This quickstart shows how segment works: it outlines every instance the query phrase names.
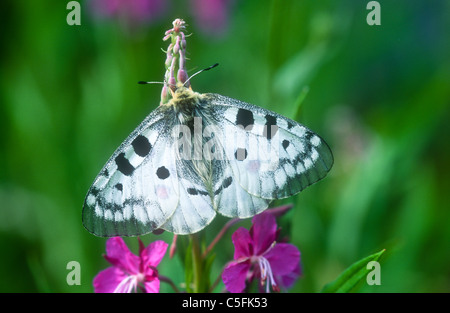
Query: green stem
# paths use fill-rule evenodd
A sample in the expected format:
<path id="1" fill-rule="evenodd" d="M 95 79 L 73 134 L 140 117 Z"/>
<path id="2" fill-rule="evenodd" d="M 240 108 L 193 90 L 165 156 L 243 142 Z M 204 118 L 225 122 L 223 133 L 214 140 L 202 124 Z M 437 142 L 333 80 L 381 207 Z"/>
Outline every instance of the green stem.
<path id="1" fill-rule="evenodd" d="M 194 286 L 193 287 L 194 293 L 198 293 L 203 291 L 202 288 L 202 267 L 203 259 L 201 253 L 200 244 L 200 240 L 198 234 L 191 234 L 190 237 L 192 245 L 192 252 L 193 274 L 193 282 Z"/>

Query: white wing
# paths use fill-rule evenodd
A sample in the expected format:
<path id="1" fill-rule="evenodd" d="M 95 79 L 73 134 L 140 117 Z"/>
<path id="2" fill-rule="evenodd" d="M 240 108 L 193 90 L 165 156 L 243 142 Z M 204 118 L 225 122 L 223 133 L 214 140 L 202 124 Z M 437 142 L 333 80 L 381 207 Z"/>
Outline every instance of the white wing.
<path id="1" fill-rule="evenodd" d="M 179 202 L 178 180 L 173 149 L 168 148 L 170 141 L 170 133 L 165 132 L 165 114 L 158 108 L 149 115 L 120 146 L 106 164 L 91 186 L 85 199 L 83 210 L 83 223 L 87 230 L 98 236 L 131 236 L 145 234 L 161 227 L 174 212 Z"/>
<path id="2" fill-rule="evenodd" d="M 223 160 L 217 160 L 213 162 L 218 170 L 215 172 L 215 176 L 213 180 L 214 192 L 214 206 L 217 211 L 224 216 L 233 217 L 246 218 L 251 217 L 265 210 L 271 201 L 257 196 L 252 195 L 245 190 L 238 181 L 240 177 L 235 175 L 232 166 L 233 161 Z"/>
<path id="3" fill-rule="evenodd" d="M 225 137 L 222 141 L 226 156 L 232 169 L 233 176 L 243 188 L 251 195 L 265 199 L 276 199 L 288 197 L 297 193 L 326 176 L 333 163 L 333 158 L 330 148 L 318 135 L 302 125 L 276 113 L 241 101 L 215 94 L 208 94 L 215 112 L 219 116 L 223 116 L 222 128 L 224 128 Z M 219 212 L 228 212 L 227 208 L 219 206 Z M 236 125 L 243 125 L 237 128 Z"/>
<path id="4" fill-rule="evenodd" d="M 203 181 L 194 169 L 192 160 L 183 160 L 177 159 L 177 170 L 179 181 L 179 193 L 180 193 L 178 206 L 173 214 L 161 228 L 176 234 L 189 234 L 194 233 L 202 229 L 212 221 L 216 214 L 212 206 L 210 195 Z"/>

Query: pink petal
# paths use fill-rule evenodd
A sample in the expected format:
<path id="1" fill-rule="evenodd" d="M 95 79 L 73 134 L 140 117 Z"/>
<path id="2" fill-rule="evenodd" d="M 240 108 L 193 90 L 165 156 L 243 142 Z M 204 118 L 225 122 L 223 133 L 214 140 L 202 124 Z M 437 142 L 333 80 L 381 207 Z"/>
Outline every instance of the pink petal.
<path id="1" fill-rule="evenodd" d="M 160 280 L 157 278 L 150 282 L 144 282 L 145 289 L 147 293 L 158 293 L 160 288 Z"/>
<path id="2" fill-rule="evenodd" d="M 252 240 L 251 238 L 248 230 L 242 227 L 240 227 L 233 233 L 232 237 L 232 241 L 235 247 L 234 258 L 236 260 L 245 257 L 247 257 L 251 256 L 253 251 L 252 246 Z"/>
<path id="3" fill-rule="evenodd" d="M 135 19 L 141 21 L 148 21 L 159 16 L 163 14 L 165 10 L 167 5 L 167 1 L 163 0 L 128 0 L 123 2 L 125 5 L 124 9 L 130 19 Z"/>
<path id="4" fill-rule="evenodd" d="M 102 271 L 97 274 L 93 281 L 94 291 L 96 293 L 111 293 L 115 291 L 118 286 L 127 276 L 123 271 L 116 267 L 110 267 Z"/>
<path id="5" fill-rule="evenodd" d="M 230 0 L 191 0 L 193 12 L 196 18 L 197 23 L 202 27 L 202 30 L 206 32 L 211 34 L 218 33 L 222 32 L 227 25 L 228 18 L 229 4 Z"/>
<path id="6" fill-rule="evenodd" d="M 288 274 L 281 276 L 278 281 L 281 281 L 281 285 L 286 288 L 288 288 L 292 286 L 301 274 L 302 270 L 301 269 L 300 263 L 299 262 L 295 269 L 294 270 Z"/>
<path id="7" fill-rule="evenodd" d="M 144 268 L 144 272 L 150 266 L 156 267 L 160 262 L 164 256 L 168 247 L 168 244 L 161 240 L 156 240 L 158 241 L 153 242 L 148 246 L 144 249 L 142 251 L 140 256 L 143 263 Z"/>
<path id="8" fill-rule="evenodd" d="M 224 270 L 222 274 L 222 279 L 228 291 L 234 293 L 238 293 L 242 292 L 245 288 L 245 283 L 248 272 L 250 268 L 250 262 L 231 262 Z"/>
<path id="9" fill-rule="evenodd" d="M 105 17 L 110 17 L 117 13 L 119 6 L 119 4 L 120 0 L 91 0 L 93 1 L 89 1 L 89 5 L 90 9 L 95 15 Z"/>
<path id="10" fill-rule="evenodd" d="M 135 274 L 138 273 L 139 265 L 139 258 L 130 251 L 121 237 L 113 237 L 108 239 L 106 243 L 106 249 L 107 255 L 104 257 L 113 265 L 119 267 L 123 270 L 131 274 Z"/>
<path id="11" fill-rule="evenodd" d="M 263 254 L 273 243 L 276 239 L 277 230 L 277 226 L 275 218 L 271 213 L 264 212 L 253 217 L 252 222 L 253 224 L 250 230 L 250 233 L 254 243 L 255 247 L 254 254 L 259 255 Z"/>
<path id="12" fill-rule="evenodd" d="M 299 264 L 300 260 L 300 252 L 297 247 L 291 244 L 282 243 L 278 243 L 266 253 L 263 256 L 269 261 L 272 271 L 275 276 L 280 276 L 287 275 L 294 271 Z"/>

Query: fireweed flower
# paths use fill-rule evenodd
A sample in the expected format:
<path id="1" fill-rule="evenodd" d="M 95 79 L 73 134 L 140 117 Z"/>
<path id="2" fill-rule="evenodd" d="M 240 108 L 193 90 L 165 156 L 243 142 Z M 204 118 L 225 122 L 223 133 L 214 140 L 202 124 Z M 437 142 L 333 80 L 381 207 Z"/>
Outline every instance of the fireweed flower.
<path id="1" fill-rule="evenodd" d="M 228 291 L 233 292 L 242 292 L 246 286 L 246 280 L 252 281 L 255 278 L 259 280 L 262 286 L 266 284 L 266 292 L 269 292 L 270 285 L 274 291 L 279 291 L 281 287 L 290 287 L 301 273 L 300 264 L 300 252 L 294 245 L 285 243 L 277 243 L 276 239 L 278 232 L 275 218 L 271 213 L 264 212 L 252 218 L 252 225 L 249 231 L 242 227 L 238 228 L 232 236 L 232 240 L 235 247 L 234 260 L 227 265 L 222 275 L 223 281 Z"/>
<path id="2" fill-rule="evenodd" d="M 118 237 L 109 238 L 106 244 L 106 252 L 105 259 L 114 266 L 101 271 L 94 279 L 93 284 L 95 293 L 128 293 L 134 291 L 136 292 L 138 287 L 144 290 L 148 293 L 154 293 L 159 292 L 160 282 L 156 267 L 162 259 L 169 245 L 160 240 L 156 241 L 145 247 L 139 238 L 139 256 L 134 255 L 128 248 L 122 238 Z"/>
<path id="3" fill-rule="evenodd" d="M 180 7 L 180 1 L 158 0 L 88 0 L 88 8 L 91 14 L 96 18 L 114 20 L 119 20 L 125 28 L 133 30 L 149 24 L 166 16 L 171 7 Z M 183 3 L 184 6 L 188 5 L 192 14 L 195 19 L 195 23 L 203 33 L 213 36 L 221 35 L 226 31 L 229 18 L 229 12 L 235 0 L 190 0 L 187 4 Z"/>
<path id="4" fill-rule="evenodd" d="M 229 9 L 233 4 L 234 0 L 191 0 L 191 9 L 196 21 L 196 23 L 203 32 L 210 35 L 220 35 L 226 31 L 229 18 Z"/>
<path id="5" fill-rule="evenodd" d="M 90 0 L 88 4 L 91 12 L 97 17 L 109 19 L 117 19 L 124 23 L 128 27 L 134 28 L 139 26 L 148 24 L 162 17 L 167 10 L 167 0 Z"/>

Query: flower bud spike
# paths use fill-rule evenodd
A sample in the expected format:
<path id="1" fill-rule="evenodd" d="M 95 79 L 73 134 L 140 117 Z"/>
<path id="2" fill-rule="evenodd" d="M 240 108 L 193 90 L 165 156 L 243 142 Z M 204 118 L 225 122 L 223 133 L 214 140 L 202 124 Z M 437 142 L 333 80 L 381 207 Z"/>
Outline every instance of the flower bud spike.
<path id="1" fill-rule="evenodd" d="M 166 66 L 165 80 L 168 84 L 163 88 L 171 90 L 170 94 L 165 90 L 162 91 L 160 104 L 167 104 L 173 96 L 176 89 L 180 84 L 188 88 L 189 86 L 188 81 L 189 77 L 186 68 L 186 36 L 184 33 L 187 25 L 182 19 L 176 19 L 172 23 L 173 27 L 165 32 L 163 39 L 165 41 L 170 39 L 170 42 L 166 52 L 165 68 Z"/>
<path id="2" fill-rule="evenodd" d="M 170 258 L 172 259 L 175 254 L 176 250 L 177 237 L 178 237 L 175 233 L 172 241 L 172 242 L 170 246 L 169 253 Z"/>

